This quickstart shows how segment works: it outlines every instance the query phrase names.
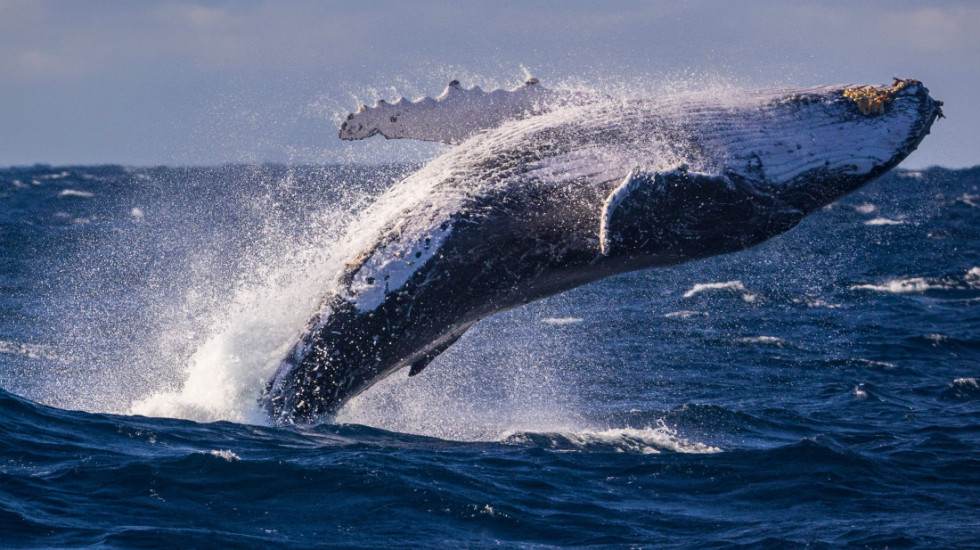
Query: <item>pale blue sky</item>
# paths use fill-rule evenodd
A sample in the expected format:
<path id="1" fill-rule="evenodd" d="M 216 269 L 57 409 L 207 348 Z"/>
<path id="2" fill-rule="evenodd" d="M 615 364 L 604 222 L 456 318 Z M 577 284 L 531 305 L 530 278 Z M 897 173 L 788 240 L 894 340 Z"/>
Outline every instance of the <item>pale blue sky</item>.
<path id="1" fill-rule="evenodd" d="M 337 122 L 346 112 L 374 99 L 440 93 L 451 78 L 486 87 L 515 86 L 530 72 L 546 85 L 574 84 L 638 95 L 706 86 L 775 87 L 839 83 L 889 83 L 893 76 L 919 78 L 946 104 L 946 114 L 905 167 L 980 165 L 980 97 L 980 2 L 820 1 L 557 2 L 507 1 L 452 2 L 413 0 L 394 2 L 42 1 L 0 0 L 0 165 L 43 163 L 206 164 L 233 162 L 320 162 L 416 160 L 439 150 L 436 146 L 399 142 L 348 143 L 337 140 Z"/>

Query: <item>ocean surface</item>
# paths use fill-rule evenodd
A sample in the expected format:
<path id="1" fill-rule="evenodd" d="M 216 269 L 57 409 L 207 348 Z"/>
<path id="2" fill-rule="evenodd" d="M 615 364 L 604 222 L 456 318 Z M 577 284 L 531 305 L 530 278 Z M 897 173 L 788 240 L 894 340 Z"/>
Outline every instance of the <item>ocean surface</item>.
<path id="1" fill-rule="evenodd" d="M 670 268 L 618 276 L 482 321 L 416 378 L 398 373 L 351 402 L 335 419 L 312 427 L 272 427 L 255 404 L 265 382 L 348 254 L 343 227 L 414 165 L 294 167 L 265 165 L 206 168 L 32 167 L 0 169 L 0 547 L 286 548 L 291 547 L 484 548 L 593 546 L 661 548 L 978 548 L 980 539 L 980 169 L 896 171 L 804 220 L 798 227 L 751 250 Z"/>

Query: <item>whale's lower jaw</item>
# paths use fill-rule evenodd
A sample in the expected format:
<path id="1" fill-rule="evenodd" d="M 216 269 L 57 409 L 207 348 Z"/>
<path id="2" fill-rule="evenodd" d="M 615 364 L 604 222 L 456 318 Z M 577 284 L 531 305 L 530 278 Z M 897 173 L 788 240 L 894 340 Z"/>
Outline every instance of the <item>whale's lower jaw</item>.
<path id="1" fill-rule="evenodd" d="M 694 138 L 701 151 L 717 151 L 716 171 L 622 169 L 617 181 L 608 179 L 608 170 L 575 188 L 581 194 L 568 201 L 568 185 L 543 185 L 538 158 L 562 148 L 549 142 L 543 150 L 516 139 L 526 134 L 584 142 L 586 149 L 605 142 L 608 111 L 594 121 L 596 129 L 543 128 L 533 119 L 493 134 L 480 134 L 437 161 L 449 167 L 446 184 L 459 185 L 459 173 L 497 171 L 510 185 L 489 186 L 456 210 L 406 210 L 408 231 L 401 217 L 387 222 L 398 234 L 383 233 L 372 248 L 357 257 L 340 278 L 347 293 L 330 297 L 271 379 L 261 402 L 277 423 L 307 423 L 335 413 L 352 398 L 399 369 L 410 366 L 410 375 L 415 375 L 481 318 L 614 274 L 681 263 L 751 247 L 794 227 L 805 215 L 870 182 L 899 163 L 918 146 L 942 111 L 920 83 L 903 81 L 890 88 L 815 88 L 787 98 L 766 91 L 762 105 L 727 121 L 725 108 L 705 110 L 703 102 L 691 109 L 708 120 Z M 473 160 L 467 145 L 478 147 L 481 139 L 502 139 L 509 146 Z M 811 108 L 813 127 L 794 135 L 791 123 Z M 609 147 L 628 145 L 636 135 L 614 135 Z M 411 177 L 402 186 L 419 185 Z M 782 114 L 771 117 L 768 108 Z"/>

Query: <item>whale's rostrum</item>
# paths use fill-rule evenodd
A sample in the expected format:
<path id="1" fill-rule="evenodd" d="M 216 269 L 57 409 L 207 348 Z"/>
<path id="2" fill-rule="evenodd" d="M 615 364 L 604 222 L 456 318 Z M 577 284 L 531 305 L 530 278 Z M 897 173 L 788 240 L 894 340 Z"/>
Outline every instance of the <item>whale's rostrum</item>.
<path id="1" fill-rule="evenodd" d="M 440 98 L 379 104 L 348 117 L 340 131 L 344 139 L 359 139 L 376 134 L 458 144 L 389 190 L 364 216 L 382 218 L 361 249 L 337 275 L 337 291 L 328 294 L 270 381 L 263 402 L 276 422 L 308 422 L 335 412 L 352 397 L 404 366 L 414 376 L 483 317 L 617 273 L 676 264 L 744 249 L 791 229 L 807 214 L 864 185 L 896 165 L 916 148 L 942 110 L 919 81 L 898 79 L 892 86 L 838 86 L 750 91 L 725 90 L 640 100 L 621 100 L 598 94 L 569 93 L 543 88 L 535 81 L 511 91 L 465 90 L 454 81 Z"/>

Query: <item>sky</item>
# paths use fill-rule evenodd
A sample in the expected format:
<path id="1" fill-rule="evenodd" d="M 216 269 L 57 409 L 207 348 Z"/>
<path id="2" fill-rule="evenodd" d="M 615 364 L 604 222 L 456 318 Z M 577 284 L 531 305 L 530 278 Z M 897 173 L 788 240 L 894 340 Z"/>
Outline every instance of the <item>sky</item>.
<path id="1" fill-rule="evenodd" d="M 971 102 L 980 99 L 980 2 L 968 1 L 655 1 L 504 1 L 452 2 L 423 0 L 326 2 L 290 1 L 142 1 L 0 0 L 0 166 L 46 164 L 204 165 L 245 162 L 316 163 L 421 160 L 439 152 L 441 146 L 400 141 L 341 142 L 336 134 L 342 116 L 364 103 L 439 94 L 453 77 L 468 86 L 513 88 L 532 75 L 549 87 L 578 86 L 635 96 L 709 87 L 770 88 L 842 83 L 883 84 L 895 77 L 918 78 L 943 102 L 946 116 L 902 166 L 917 168 L 932 166 L 962 167 L 980 164 L 980 108 Z"/>

